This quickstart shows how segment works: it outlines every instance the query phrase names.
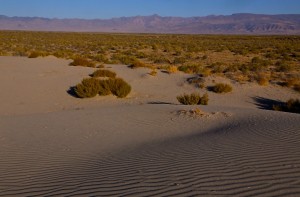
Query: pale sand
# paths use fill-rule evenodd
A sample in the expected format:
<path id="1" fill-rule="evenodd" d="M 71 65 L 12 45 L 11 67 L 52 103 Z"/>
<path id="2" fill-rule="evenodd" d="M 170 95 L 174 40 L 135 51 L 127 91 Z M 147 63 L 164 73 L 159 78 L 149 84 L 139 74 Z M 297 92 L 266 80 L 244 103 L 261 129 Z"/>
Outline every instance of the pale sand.
<path id="1" fill-rule="evenodd" d="M 67 90 L 96 69 L 67 66 L 70 61 L 57 59 L 53 57 L 32 59 L 11 57 L 0 57 L 0 196 L 233 196 L 300 196 L 300 115 L 264 110 L 252 99 L 256 97 L 262 102 L 272 99 L 285 101 L 290 98 L 299 98 L 299 94 L 285 88 L 272 86 L 262 87 L 252 84 L 240 85 L 234 84 L 234 93 L 220 95 L 209 92 L 210 102 L 208 106 L 180 106 L 176 100 L 177 95 L 199 90 L 184 82 L 190 75 L 179 73 L 170 75 L 160 72 L 154 77 L 148 75 L 149 69 L 139 69 L 133 70 L 121 65 L 107 66 L 132 85 L 133 90 L 127 99 L 118 99 L 112 96 L 89 99 L 79 99 L 68 95 Z M 188 111 L 199 107 L 209 115 L 202 117 L 177 112 Z M 227 81 L 218 77 L 216 81 Z"/>

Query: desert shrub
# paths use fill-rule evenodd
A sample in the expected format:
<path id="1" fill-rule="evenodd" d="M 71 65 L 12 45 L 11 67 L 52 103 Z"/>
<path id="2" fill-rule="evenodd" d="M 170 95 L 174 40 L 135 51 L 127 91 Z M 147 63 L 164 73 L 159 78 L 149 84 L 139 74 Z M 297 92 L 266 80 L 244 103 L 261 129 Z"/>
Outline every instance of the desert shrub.
<path id="1" fill-rule="evenodd" d="M 194 65 L 183 65 L 178 67 L 178 70 L 186 73 L 200 73 L 202 69 L 202 65 L 192 64 Z"/>
<path id="2" fill-rule="evenodd" d="M 114 54 L 111 59 L 112 61 L 116 61 L 121 63 L 125 65 L 131 65 L 137 60 L 136 57 L 122 54 L 116 53 L 118 54 Z"/>
<path id="3" fill-rule="evenodd" d="M 111 93 L 119 98 L 123 98 L 127 96 L 131 91 L 131 86 L 126 82 L 122 79 L 121 78 L 118 78 L 114 79 L 110 79 L 106 80 L 106 84 L 109 89 Z"/>
<path id="4" fill-rule="evenodd" d="M 186 105 L 198 105 L 199 102 L 201 97 L 200 94 L 196 93 L 191 93 L 193 94 L 188 95 L 190 94 L 185 94 L 178 96 L 177 95 L 177 99 L 181 104 Z"/>
<path id="5" fill-rule="evenodd" d="M 166 70 L 169 74 L 174 73 L 176 73 L 178 70 L 177 66 L 168 66 L 167 65 Z"/>
<path id="6" fill-rule="evenodd" d="M 99 89 L 98 94 L 101 96 L 106 96 L 112 94 L 112 93 L 109 86 L 108 81 L 109 80 L 99 80 Z"/>
<path id="7" fill-rule="evenodd" d="M 106 67 L 102 64 L 100 64 L 96 67 L 99 68 L 104 68 Z"/>
<path id="8" fill-rule="evenodd" d="M 277 111 L 282 111 L 296 113 L 300 113 L 300 100 L 298 99 L 289 99 L 286 103 L 279 105 L 275 105 L 274 104 L 273 109 Z"/>
<path id="9" fill-rule="evenodd" d="M 95 63 L 90 61 L 85 58 L 79 57 L 78 57 L 74 59 L 72 63 L 69 64 L 72 66 L 79 66 L 90 67 L 94 67 L 96 66 Z"/>
<path id="10" fill-rule="evenodd" d="M 109 70 L 104 70 L 101 69 L 97 70 L 90 76 L 95 77 L 105 77 L 114 78 L 116 77 L 116 73 Z"/>
<path id="11" fill-rule="evenodd" d="M 103 54 L 99 54 L 91 58 L 94 60 L 98 62 L 107 63 L 109 62 L 108 58 Z"/>
<path id="12" fill-rule="evenodd" d="M 176 57 L 173 62 L 175 64 L 182 64 L 186 62 L 187 61 L 186 58 L 182 57 Z"/>
<path id="13" fill-rule="evenodd" d="M 144 63 L 139 60 L 134 60 L 133 62 L 129 67 L 133 69 L 135 68 L 146 67 L 147 67 L 145 63 Z"/>
<path id="14" fill-rule="evenodd" d="M 267 86 L 269 83 L 270 79 L 270 75 L 264 73 L 260 73 L 257 77 L 257 79 L 256 79 L 259 85 L 263 86 Z"/>
<path id="15" fill-rule="evenodd" d="M 177 95 L 177 99 L 181 104 L 186 105 L 207 105 L 209 100 L 208 95 L 209 94 L 204 94 L 203 97 L 199 96 L 201 95 L 197 93 L 194 93 L 190 94 L 185 94 L 178 96 Z"/>
<path id="16" fill-rule="evenodd" d="M 232 91 L 232 86 L 228 84 L 223 83 L 220 83 L 216 84 L 216 85 L 212 87 L 212 90 L 216 93 L 227 93 Z"/>
<path id="17" fill-rule="evenodd" d="M 30 53 L 28 57 L 29 58 L 36 58 L 44 55 L 43 54 L 42 52 L 34 51 Z"/>
<path id="18" fill-rule="evenodd" d="M 84 78 L 81 83 L 76 85 L 75 90 L 76 95 L 81 98 L 91 98 L 96 96 L 99 92 L 101 87 L 100 86 L 99 80 L 94 78 Z"/>
<path id="19" fill-rule="evenodd" d="M 221 62 L 216 62 L 214 63 L 209 66 L 212 70 L 213 73 L 225 73 L 223 72 L 227 71 L 227 67 Z"/>
<path id="20" fill-rule="evenodd" d="M 270 64 L 271 64 L 271 62 L 267 60 L 260 59 L 259 57 L 255 57 L 253 58 L 252 59 L 250 65 L 248 65 L 251 71 L 255 71 L 254 72 L 263 70 L 265 68 Z"/>
<path id="21" fill-rule="evenodd" d="M 205 93 L 200 99 L 198 103 L 198 104 L 203 105 L 208 105 L 209 97 L 207 93 Z"/>
<path id="22" fill-rule="evenodd" d="M 157 74 L 157 70 L 156 69 L 152 69 L 150 73 L 149 74 L 149 75 L 154 76 L 158 75 Z"/>
<path id="23" fill-rule="evenodd" d="M 293 66 L 292 66 L 288 63 L 284 61 L 279 61 L 275 63 L 276 67 L 276 70 L 279 72 L 289 72 L 293 70 Z"/>

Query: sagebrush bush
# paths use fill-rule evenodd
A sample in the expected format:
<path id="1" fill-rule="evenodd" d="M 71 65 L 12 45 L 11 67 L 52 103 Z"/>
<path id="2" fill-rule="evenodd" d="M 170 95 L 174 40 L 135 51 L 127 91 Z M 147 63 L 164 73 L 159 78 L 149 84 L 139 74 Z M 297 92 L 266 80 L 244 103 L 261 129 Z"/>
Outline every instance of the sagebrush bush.
<path id="1" fill-rule="evenodd" d="M 96 64 L 93 62 L 92 62 L 85 58 L 79 57 L 78 57 L 74 59 L 72 63 L 69 64 L 72 66 L 77 66 L 92 67 L 96 67 Z"/>
<path id="2" fill-rule="evenodd" d="M 198 104 L 203 105 L 208 105 L 209 99 L 209 97 L 207 93 L 205 93 L 200 99 L 198 103 Z"/>
<path id="3" fill-rule="evenodd" d="M 91 98 L 96 96 L 99 92 L 101 88 L 99 80 L 94 78 L 84 78 L 81 83 L 76 85 L 75 90 L 76 95 L 81 98 Z"/>
<path id="4" fill-rule="evenodd" d="M 266 86 L 269 85 L 270 77 L 268 74 L 263 73 L 258 75 L 256 81 L 257 79 L 258 84 L 262 86 Z"/>
<path id="5" fill-rule="evenodd" d="M 169 74 L 174 73 L 176 73 L 178 70 L 177 66 L 167 66 L 166 69 Z"/>
<path id="6" fill-rule="evenodd" d="M 122 79 L 120 78 L 116 78 L 114 79 L 110 79 L 106 80 L 106 84 L 109 89 L 111 93 L 119 98 L 125 98 L 131 91 L 131 86 L 126 82 Z"/>
<path id="7" fill-rule="evenodd" d="M 104 70 L 100 69 L 98 70 L 97 70 L 90 76 L 95 77 L 105 77 L 114 78 L 116 77 L 116 73 L 112 71 L 108 70 Z"/>
<path id="8" fill-rule="evenodd" d="M 186 105 L 207 105 L 209 100 L 208 95 L 209 94 L 204 94 L 203 97 L 199 96 L 201 95 L 197 93 L 194 93 L 190 94 L 185 94 L 178 96 L 177 95 L 177 99 L 181 104 Z"/>
<path id="9" fill-rule="evenodd" d="M 107 82 L 107 80 L 99 80 L 99 85 L 100 85 L 98 94 L 101 96 L 106 96 L 112 94 L 109 86 Z"/>
<path id="10" fill-rule="evenodd" d="M 131 68 L 134 69 L 136 68 L 147 67 L 147 65 L 139 60 L 134 60 L 132 64 L 128 66 Z"/>
<path id="11" fill-rule="evenodd" d="M 228 84 L 223 83 L 220 83 L 216 84 L 216 85 L 212 87 L 212 90 L 216 93 L 227 93 L 232 91 L 232 86 Z"/>
<path id="12" fill-rule="evenodd" d="M 32 51 L 28 57 L 29 58 L 36 58 L 44 55 L 43 54 L 43 53 L 37 51 L 33 51 L 33 53 Z"/>
<path id="13" fill-rule="evenodd" d="M 149 75 L 154 76 L 158 75 L 157 74 L 157 70 L 156 69 L 152 69 L 152 70 L 149 74 Z"/>

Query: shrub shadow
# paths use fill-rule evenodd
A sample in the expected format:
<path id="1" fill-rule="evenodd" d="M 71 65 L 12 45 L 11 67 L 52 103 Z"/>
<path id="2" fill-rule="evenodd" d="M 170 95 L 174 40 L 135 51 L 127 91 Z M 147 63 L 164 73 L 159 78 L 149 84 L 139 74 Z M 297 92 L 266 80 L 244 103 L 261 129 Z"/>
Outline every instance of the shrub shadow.
<path id="1" fill-rule="evenodd" d="M 213 92 L 215 91 L 213 91 L 214 87 L 215 86 L 208 86 L 206 87 L 207 91 Z"/>
<path id="2" fill-rule="evenodd" d="M 67 91 L 67 93 L 71 96 L 75 98 L 79 98 L 76 93 L 75 91 L 75 87 L 77 86 L 74 86 L 70 87 Z"/>
<path id="3" fill-rule="evenodd" d="M 284 102 L 277 100 L 270 99 L 261 97 L 252 97 L 253 101 L 254 99 L 255 104 L 259 109 L 268 110 L 274 110 L 273 107 L 274 106 L 284 106 Z"/>
<path id="4" fill-rule="evenodd" d="M 153 102 L 148 102 L 148 104 L 157 105 L 177 105 L 177 104 L 166 102 L 155 101 Z"/>

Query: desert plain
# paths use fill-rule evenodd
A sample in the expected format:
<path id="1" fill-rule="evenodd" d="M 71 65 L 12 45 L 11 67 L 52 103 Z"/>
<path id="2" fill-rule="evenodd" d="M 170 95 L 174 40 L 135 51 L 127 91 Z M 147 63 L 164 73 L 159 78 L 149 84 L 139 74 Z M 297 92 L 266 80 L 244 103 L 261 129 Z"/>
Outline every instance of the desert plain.
<path id="1" fill-rule="evenodd" d="M 181 72 L 170 74 L 158 71 L 156 77 L 148 74 L 152 71 L 147 68 L 132 69 L 122 65 L 105 65 L 105 69 L 114 71 L 131 85 L 132 90 L 127 98 L 121 99 L 111 96 L 80 99 L 70 93 L 69 89 L 93 72 L 96 68 L 77 67 L 69 66 L 71 60 L 59 59 L 52 56 L 35 58 L 3 56 L 0 59 L 0 87 L 1 91 L 0 102 L 0 196 L 186 196 L 300 196 L 300 115 L 296 114 L 269 110 L 272 103 L 299 97 L 299 93 L 291 89 L 277 85 L 262 86 L 252 83 L 232 83 L 233 91 L 226 94 L 217 94 L 206 89 L 200 89 L 188 83 L 187 79 L 195 75 Z M 209 105 L 205 106 L 182 105 L 175 99 L 178 95 L 196 91 L 209 94 Z M 206 78 L 207 85 L 217 82 L 230 82 L 227 78 L 211 76 Z"/>

